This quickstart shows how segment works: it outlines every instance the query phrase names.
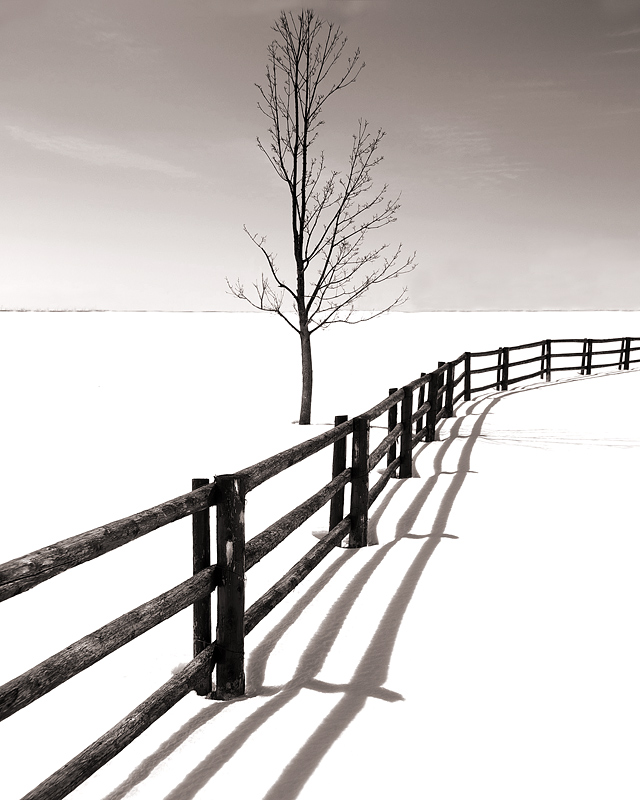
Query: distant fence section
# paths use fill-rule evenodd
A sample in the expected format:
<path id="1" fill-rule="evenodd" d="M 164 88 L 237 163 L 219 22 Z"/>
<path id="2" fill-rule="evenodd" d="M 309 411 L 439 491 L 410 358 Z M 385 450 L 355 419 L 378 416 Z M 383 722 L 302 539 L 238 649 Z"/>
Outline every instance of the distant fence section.
<path id="1" fill-rule="evenodd" d="M 575 371 L 588 376 L 596 369 L 615 368 L 626 370 L 638 362 L 639 337 L 609 339 L 550 339 L 477 353 L 466 352 L 453 361 L 443 363 L 403 387 L 390 389 L 387 397 L 366 412 L 351 419 L 340 415 L 332 429 L 234 474 L 216 476 L 214 480 L 193 479 L 191 492 L 149 509 L 70 538 L 0 565 L 0 601 L 22 593 L 66 570 L 100 556 L 179 519 L 192 517 L 193 575 L 184 582 L 100 628 L 0 687 L 0 719 L 5 719 L 85 669 L 188 606 L 193 606 L 193 659 L 117 725 L 29 793 L 22 800 L 57 800 L 69 794 L 191 691 L 216 700 L 229 700 L 245 694 L 244 639 L 337 545 L 356 549 L 367 545 L 369 510 L 391 478 L 411 478 L 414 449 L 419 443 L 435 441 L 438 421 L 453 416 L 455 407 L 483 391 L 507 391 L 511 385 L 527 380 L 550 380 L 553 372 Z M 302 503 L 245 543 L 245 496 L 267 480 L 328 447 L 333 447 L 331 479 Z M 245 610 L 245 573 L 325 505 L 329 504 L 329 531 L 258 600 Z M 371 422 L 386 414 L 387 434 L 372 451 L 369 444 Z M 215 506 L 216 539 L 215 565 L 211 563 L 210 509 Z M 213 641 L 211 595 L 216 591 L 216 635 Z M 370 484 L 370 474 L 383 461 L 376 483 Z M 350 489 L 347 510 L 345 488 Z"/>

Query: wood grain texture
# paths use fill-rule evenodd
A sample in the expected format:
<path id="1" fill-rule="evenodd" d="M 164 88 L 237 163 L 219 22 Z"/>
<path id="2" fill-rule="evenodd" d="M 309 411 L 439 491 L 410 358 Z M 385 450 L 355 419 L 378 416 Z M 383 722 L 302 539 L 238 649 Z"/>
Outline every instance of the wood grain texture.
<path id="1" fill-rule="evenodd" d="M 220 577 L 217 595 L 217 621 L 216 640 L 218 645 L 217 656 L 215 698 L 219 700 L 227 700 L 243 696 L 245 691 L 244 656 L 244 635 L 243 630 L 245 583 L 245 502 L 246 490 L 243 478 L 236 474 L 216 476 L 217 498 L 216 512 L 217 520 L 217 561 Z"/>
<path id="2" fill-rule="evenodd" d="M 72 677 L 198 600 L 209 596 L 217 584 L 217 572 L 214 565 L 202 571 L 172 589 L 145 603 L 86 636 L 0 687 L 0 720 L 6 718 L 63 683 Z"/>
<path id="3" fill-rule="evenodd" d="M 203 672 L 211 672 L 215 657 L 215 644 L 212 644 L 123 719 L 86 749 L 22 798 L 22 800 L 60 800 L 70 793 L 120 752 L 191 691 L 200 678 Z"/>
<path id="4" fill-rule="evenodd" d="M 210 510 L 207 508 L 192 515 L 192 554 L 193 574 L 196 575 L 211 566 L 210 517 Z M 195 657 L 212 643 L 211 593 L 193 603 L 193 657 Z M 212 692 L 212 677 L 210 673 L 196 689 L 197 694 L 205 697 Z M 196 490 L 208 484 L 208 479 L 192 479 L 192 490 Z"/>
<path id="5" fill-rule="evenodd" d="M 348 420 L 341 425 L 255 464 L 236 473 L 238 477 L 242 479 L 247 493 L 255 488 L 268 479 L 327 447 L 339 439 L 352 432 L 352 421 Z"/>
<path id="6" fill-rule="evenodd" d="M 201 488 L 130 516 L 66 539 L 0 565 L 0 601 L 28 590 L 64 571 L 109 552 L 150 532 L 215 504 L 214 484 L 210 483 Z"/>
<path id="7" fill-rule="evenodd" d="M 305 521 L 320 509 L 338 492 L 345 487 L 351 478 L 351 468 L 347 468 L 312 496 L 246 543 L 245 569 L 248 570 L 270 552 Z"/>
<path id="8" fill-rule="evenodd" d="M 321 540 L 301 559 L 273 586 L 246 611 L 244 622 L 244 631 L 246 635 L 278 604 L 314 569 L 327 554 L 339 544 L 348 532 L 350 527 L 350 519 L 348 515 Z"/>

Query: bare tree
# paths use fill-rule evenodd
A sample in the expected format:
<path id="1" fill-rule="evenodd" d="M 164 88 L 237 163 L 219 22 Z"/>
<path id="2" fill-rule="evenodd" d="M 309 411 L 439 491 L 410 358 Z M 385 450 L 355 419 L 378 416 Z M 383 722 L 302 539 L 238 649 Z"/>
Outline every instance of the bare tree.
<path id="1" fill-rule="evenodd" d="M 317 17 L 313 10 L 303 10 L 298 16 L 283 11 L 272 27 L 277 36 L 269 47 L 265 86 L 256 85 L 262 98 L 257 105 L 270 122 L 268 148 L 258 138 L 258 145 L 288 189 L 290 197 L 295 275 L 289 282 L 281 275 L 263 237 L 245 231 L 265 257 L 268 269 L 253 286 L 256 292 L 246 293 L 240 281 L 228 284 L 233 294 L 259 309 L 279 315 L 299 336 L 303 377 L 299 424 L 310 423 L 313 373 L 310 336 L 317 330 L 338 322 L 353 324 L 374 318 L 404 302 L 406 288 L 389 304 L 377 312 L 354 314 L 356 302 L 372 287 L 395 278 L 413 269 L 415 255 L 402 261 L 400 247 L 387 257 L 387 243 L 365 252 L 361 249 L 366 235 L 395 221 L 399 202 L 386 199 L 387 184 L 375 191 L 370 172 L 383 159 L 377 152 L 385 133 L 380 129 L 372 133 L 366 121 L 359 120 L 345 172 L 327 169 L 323 150 L 316 155 L 314 147 L 322 121 L 321 115 L 329 98 L 355 81 L 363 67 L 358 50 L 337 68 L 347 41 L 340 28 Z M 285 308 L 294 312 L 292 321 Z"/>

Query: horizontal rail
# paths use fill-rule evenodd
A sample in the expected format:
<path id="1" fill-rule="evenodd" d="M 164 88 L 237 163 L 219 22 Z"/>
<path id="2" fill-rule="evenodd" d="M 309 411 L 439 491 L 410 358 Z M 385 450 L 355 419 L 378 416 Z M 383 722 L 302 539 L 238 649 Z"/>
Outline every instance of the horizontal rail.
<path id="1" fill-rule="evenodd" d="M 368 508 L 373 504 L 385 487 L 389 480 L 394 474 L 399 465 L 402 457 L 398 456 L 385 469 L 378 480 L 369 491 L 368 500 Z"/>
<path id="2" fill-rule="evenodd" d="M 390 449 L 394 442 L 396 442 L 402 431 L 402 423 L 398 423 L 394 428 L 371 453 L 368 458 L 368 471 L 371 472 L 379 462 Z"/>
<path id="3" fill-rule="evenodd" d="M 215 504 L 214 483 L 210 484 L 138 513 L 66 539 L 0 565 L 0 602 L 28 590 L 66 570 L 91 560 L 139 538 L 150 532 Z"/>
<path id="4" fill-rule="evenodd" d="M 372 421 L 401 401 L 404 396 L 404 388 L 401 388 L 389 396 L 360 416 L 367 418 L 370 421 Z"/>
<path id="5" fill-rule="evenodd" d="M 544 340 L 539 341 L 520 345 L 512 346 L 511 345 L 508 349 L 511 351 L 531 348 L 534 347 L 539 347 L 544 344 Z"/>
<path id="6" fill-rule="evenodd" d="M 442 370 L 435 369 L 432 373 L 424 374 L 407 384 L 404 388 L 413 391 L 427 384 L 432 376 L 439 374 Z"/>
<path id="7" fill-rule="evenodd" d="M 510 369 L 514 367 L 525 365 L 530 363 L 539 362 L 542 360 L 540 354 L 535 356 L 527 359 L 523 359 L 519 361 L 510 361 L 509 366 Z M 540 372 L 540 370 L 537 371 Z"/>
<path id="8" fill-rule="evenodd" d="M 350 526 L 350 517 L 347 516 L 327 534 L 274 585 L 246 611 L 244 618 L 244 634 L 247 635 L 277 605 L 292 591 L 296 588 L 299 584 L 342 539 L 348 533 Z"/>
<path id="9" fill-rule="evenodd" d="M 560 358 L 572 358 L 570 357 L 578 358 L 582 358 L 585 352 L 581 351 L 579 352 L 557 353 L 553 352 L 552 357 L 553 359 Z M 614 351 L 607 351 L 610 352 L 614 352 L 619 356 L 619 350 Z M 593 355 L 598 355 L 594 350 Z"/>
<path id="10" fill-rule="evenodd" d="M 412 423 L 421 418 L 424 417 L 428 410 L 432 407 L 427 399 L 412 415 L 411 420 Z"/>
<path id="11" fill-rule="evenodd" d="M 571 371 L 575 371 L 581 368 L 574 365 L 572 366 L 556 367 L 552 367 L 548 372 Z M 592 369 L 601 369 L 611 367 L 618 367 L 619 363 L 617 361 L 611 363 L 598 365 L 592 364 Z"/>
<path id="12" fill-rule="evenodd" d="M 5 719 L 62 684 L 89 667 L 189 606 L 195 601 L 210 595 L 218 583 L 216 567 L 208 567 L 179 585 L 116 619 L 74 643 L 0 687 L 0 720 Z"/>
<path id="13" fill-rule="evenodd" d="M 452 403 L 455 406 L 460 400 L 464 398 L 465 392 L 464 390 L 461 392 L 453 398 Z"/>
<path id="14" fill-rule="evenodd" d="M 413 450 L 414 447 L 424 439 L 428 432 L 428 428 L 425 427 L 418 431 L 414 434 L 411 441 L 411 449 Z"/>
<path id="15" fill-rule="evenodd" d="M 559 344 L 564 343 L 583 344 L 585 339 L 571 338 L 567 338 L 565 339 L 557 339 L 549 340 L 552 344 L 556 343 Z M 603 340 L 596 340 L 592 339 L 589 341 L 596 342 L 620 341 L 619 336 L 617 339 Z"/>
<path id="16" fill-rule="evenodd" d="M 480 374 L 490 372 L 494 372 L 494 374 L 499 367 L 494 363 L 493 365 L 486 367 L 482 368 L 478 368 L 470 370 L 470 375 Z"/>
<path id="17" fill-rule="evenodd" d="M 497 355 L 500 353 L 500 348 L 488 351 L 478 352 L 474 352 L 470 353 L 470 358 L 477 357 L 481 357 Z"/>
<path id="18" fill-rule="evenodd" d="M 599 351 L 593 350 L 591 355 L 595 358 L 596 356 L 611 355 L 615 355 L 619 356 L 620 354 L 620 348 L 613 350 Z"/>
<path id="19" fill-rule="evenodd" d="M 463 371 L 453 382 L 454 387 L 458 385 L 465 377 L 465 373 Z"/>
<path id="20" fill-rule="evenodd" d="M 589 339 L 593 343 L 602 343 L 619 342 L 623 341 L 625 337 L 614 337 L 616 338 L 600 339 Z M 637 340 L 637 337 L 631 337 L 631 340 Z"/>
<path id="21" fill-rule="evenodd" d="M 319 510 L 351 480 L 351 468 L 347 468 L 312 496 L 260 533 L 247 542 L 245 553 L 245 571 L 251 568 L 315 513 Z"/>
<path id="22" fill-rule="evenodd" d="M 198 684 L 202 674 L 212 670 L 215 659 L 215 642 L 206 648 L 195 658 L 112 728 L 87 748 L 22 798 L 22 800 L 61 800 L 112 759 L 183 698 Z"/>
<path id="23" fill-rule="evenodd" d="M 534 372 L 526 375 L 513 378 L 509 379 L 507 383 L 510 385 L 529 379 L 539 377 L 540 373 L 540 368 Z"/>
<path id="24" fill-rule="evenodd" d="M 492 383 L 479 387 L 475 387 L 471 389 L 472 393 L 483 391 L 491 389 L 495 390 L 496 386 L 496 382 L 495 379 Z M 495 371 L 495 366 L 494 369 Z"/>
<path id="25" fill-rule="evenodd" d="M 247 493 L 274 476 L 320 451 L 351 433 L 353 429 L 353 419 L 347 421 L 327 431 L 253 465 L 236 473 L 237 478 L 244 479 L 245 490 Z"/>
<path id="26" fill-rule="evenodd" d="M 93 632 L 0 687 L 0 720 L 5 719 L 131 641 L 190 605 L 195 601 L 210 595 L 218 583 L 216 566 L 212 566 L 202 571 L 170 590 L 149 601 Z"/>

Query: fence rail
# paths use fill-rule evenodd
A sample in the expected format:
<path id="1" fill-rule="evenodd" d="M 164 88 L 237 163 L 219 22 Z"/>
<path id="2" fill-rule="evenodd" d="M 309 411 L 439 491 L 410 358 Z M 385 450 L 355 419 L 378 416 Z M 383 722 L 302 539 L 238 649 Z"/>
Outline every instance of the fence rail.
<path id="1" fill-rule="evenodd" d="M 413 450 L 419 443 L 435 441 L 437 422 L 454 415 L 455 406 L 482 391 L 505 391 L 518 382 L 536 379 L 550 381 L 553 373 L 573 370 L 588 376 L 593 370 L 615 367 L 626 371 L 640 360 L 631 356 L 640 350 L 640 336 L 604 339 L 550 339 L 480 352 L 467 352 L 399 388 L 390 388 L 388 396 L 357 418 L 336 417 L 334 428 L 231 475 L 192 479 L 192 491 L 141 512 L 40 549 L 0 566 L 0 601 L 6 600 L 62 573 L 187 516 L 192 516 L 193 576 L 88 635 L 0 687 L 0 720 L 5 719 L 119 648 L 189 606 L 193 606 L 193 660 L 102 737 L 25 796 L 22 800 L 57 800 L 66 796 L 130 743 L 190 691 L 222 701 L 244 695 L 244 638 L 336 547 L 362 548 L 368 544 L 368 511 L 392 477 L 411 478 L 413 470 Z M 262 483 L 332 445 L 333 453 L 331 480 L 296 507 L 245 543 L 244 512 L 246 495 Z M 330 504 L 328 533 L 246 611 L 244 607 L 245 574 L 326 504 Z M 387 413 L 387 435 L 370 451 L 370 423 Z M 210 508 L 216 507 L 216 564 L 211 565 Z M 386 456 L 386 466 L 373 486 L 369 486 L 369 475 Z M 216 637 L 213 641 L 211 597 L 215 590 L 217 599 Z M 536 355 L 511 361 L 510 353 L 538 348 Z M 472 361 L 498 357 L 492 364 L 472 368 Z M 475 376 L 492 375 L 492 382 L 474 386 Z M 514 370 L 535 363 L 536 371 L 514 375 Z M 580 352 L 557 350 L 558 346 L 582 344 Z M 349 510 L 345 515 L 345 489 L 350 486 Z M 348 437 L 351 437 L 351 465 L 347 465 Z M 613 361 L 598 363 L 603 356 L 616 356 Z M 565 364 L 565 359 L 579 359 L 579 363 Z M 597 349 L 615 342 L 616 348 Z M 215 689 L 211 678 L 215 666 Z"/>

